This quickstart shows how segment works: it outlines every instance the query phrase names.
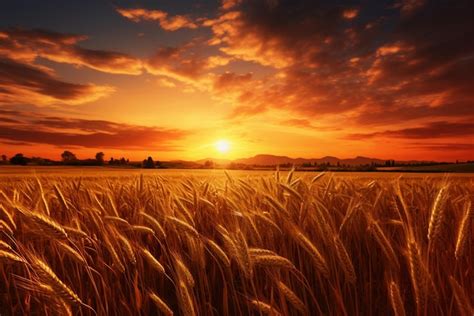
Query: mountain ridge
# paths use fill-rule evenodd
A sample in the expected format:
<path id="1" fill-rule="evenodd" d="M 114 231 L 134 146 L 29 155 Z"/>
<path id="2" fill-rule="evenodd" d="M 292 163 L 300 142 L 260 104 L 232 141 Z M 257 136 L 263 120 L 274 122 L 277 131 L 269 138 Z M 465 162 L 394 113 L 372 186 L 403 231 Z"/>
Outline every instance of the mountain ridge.
<path id="1" fill-rule="evenodd" d="M 212 161 L 218 164 L 229 164 L 231 163 L 247 165 L 269 165 L 292 164 L 301 165 L 299 164 L 310 163 L 325 164 L 329 163 L 334 166 L 338 163 L 342 165 L 348 165 L 352 166 L 357 165 L 383 164 L 388 160 L 361 156 L 357 156 L 353 158 L 340 158 L 332 156 L 326 156 L 318 158 L 304 158 L 300 157 L 294 158 L 283 155 L 262 154 L 258 154 L 252 157 L 233 159 L 223 159 L 207 158 L 194 161 L 197 163 L 204 163 L 207 161 Z M 426 161 L 408 160 L 410 161 L 400 161 L 398 162 L 411 163 L 428 162 Z"/>

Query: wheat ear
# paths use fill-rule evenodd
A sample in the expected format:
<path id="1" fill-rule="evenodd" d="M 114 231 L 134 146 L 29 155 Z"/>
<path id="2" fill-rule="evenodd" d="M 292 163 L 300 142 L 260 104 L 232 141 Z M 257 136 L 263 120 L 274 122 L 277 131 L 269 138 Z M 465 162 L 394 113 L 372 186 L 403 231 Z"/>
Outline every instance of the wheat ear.
<path id="1" fill-rule="evenodd" d="M 404 316 L 406 315 L 404 306 L 403 302 L 398 285 L 393 281 L 391 281 L 389 285 L 390 302 L 391 302 L 392 307 L 395 316 Z"/>
<path id="2" fill-rule="evenodd" d="M 445 197 L 444 197 L 446 189 L 444 186 L 439 191 L 434 201 L 432 206 L 430 219 L 429 224 L 427 237 L 430 242 L 434 242 L 438 238 L 444 218 L 445 210 L 444 205 Z"/>
<path id="3" fill-rule="evenodd" d="M 163 315 L 167 316 L 171 316 L 174 314 L 173 312 L 165 302 L 156 294 L 152 291 L 151 290 L 148 294 L 149 298 L 153 301 Z"/>
<path id="4" fill-rule="evenodd" d="M 291 304 L 291 305 L 303 314 L 307 314 L 308 312 L 306 307 L 299 297 L 288 287 L 282 282 L 278 281 L 277 285 L 279 289 L 283 295 Z"/>
<path id="5" fill-rule="evenodd" d="M 458 261 L 462 256 L 468 239 L 470 235 L 471 224 L 471 220 L 474 214 L 474 208 L 471 207 L 471 202 L 469 201 L 466 206 L 466 209 L 459 228 L 456 241 L 455 250 L 455 256 Z"/>
<path id="6" fill-rule="evenodd" d="M 165 270 L 163 266 L 151 253 L 148 249 L 143 248 L 142 247 L 141 252 L 143 256 L 150 266 L 154 268 L 154 269 L 162 274 L 165 274 Z"/>
<path id="7" fill-rule="evenodd" d="M 354 284 L 356 281 L 356 275 L 354 267 L 351 259 L 345 247 L 339 237 L 336 235 L 334 238 L 334 244 L 336 248 L 336 254 L 339 260 L 344 272 L 345 276 L 349 283 Z"/>
<path id="8" fill-rule="evenodd" d="M 83 305 L 82 301 L 76 293 L 60 280 L 57 276 L 53 271 L 45 262 L 38 258 L 34 258 L 32 264 L 36 269 L 35 269 L 38 274 L 47 284 L 51 286 L 60 297 L 70 302 L 75 304 L 79 304 Z"/>

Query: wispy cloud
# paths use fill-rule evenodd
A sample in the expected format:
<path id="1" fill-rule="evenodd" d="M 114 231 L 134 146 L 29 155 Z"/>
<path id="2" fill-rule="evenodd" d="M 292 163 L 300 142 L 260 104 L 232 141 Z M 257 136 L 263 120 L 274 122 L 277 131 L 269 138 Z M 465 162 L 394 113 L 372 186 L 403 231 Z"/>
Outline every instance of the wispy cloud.
<path id="1" fill-rule="evenodd" d="M 66 63 L 81 67 L 86 67 L 103 72 L 117 74 L 122 74 L 137 75 L 143 72 L 141 60 L 128 55 L 116 52 L 110 51 L 87 49 L 77 45 L 82 41 L 86 40 L 88 36 L 71 34 L 66 34 L 37 29 L 32 29 L 10 28 L 0 32 L 0 56 L 2 55 L 17 60 L 21 60 L 27 62 L 32 62 L 39 57 L 60 63 Z"/>
<path id="2" fill-rule="evenodd" d="M 184 138 L 188 133 L 183 130 L 127 124 L 103 120 L 91 120 L 62 117 L 52 117 L 33 113 L 17 111 L 5 111 L 0 113 L 0 133 L 0 140 L 14 144 L 45 144 L 63 147 L 70 146 L 88 148 L 104 148 L 138 150 L 157 150 L 164 151 L 177 150 L 178 147 L 175 142 Z M 15 122 L 7 122 L 7 119 L 14 118 Z"/>
<path id="3" fill-rule="evenodd" d="M 395 130 L 390 130 L 368 133 L 351 134 L 346 138 L 356 140 L 362 140 L 376 137 L 389 138 L 418 139 L 432 139 L 456 137 L 468 137 L 474 140 L 474 125 L 471 121 L 453 122 L 448 122 L 439 121 L 426 124 L 422 126 Z"/>
<path id="4" fill-rule="evenodd" d="M 187 16 L 180 15 L 170 16 L 167 12 L 159 10 L 150 10 L 142 8 L 117 8 L 117 12 L 124 17 L 135 22 L 146 21 L 154 21 L 158 22 L 163 29 L 167 31 L 176 31 L 180 29 L 194 29 L 199 26 Z"/>
<path id="5" fill-rule="evenodd" d="M 66 82 L 57 78 L 52 70 L 48 68 L 22 63 L 6 58 L 0 58 L 0 104 L 32 104 L 39 105 L 62 104 L 79 104 L 94 101 L 111 93 L 114 89 L 108 86 L 100 86 L 92 84 L 78 84 Z"/>

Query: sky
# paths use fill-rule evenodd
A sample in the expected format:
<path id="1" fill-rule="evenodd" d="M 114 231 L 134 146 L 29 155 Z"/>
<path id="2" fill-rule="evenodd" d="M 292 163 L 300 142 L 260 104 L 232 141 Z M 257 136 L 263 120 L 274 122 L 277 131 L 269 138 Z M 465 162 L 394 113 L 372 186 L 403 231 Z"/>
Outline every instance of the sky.
<path id="1" fill-rule="evenodd" d="M 151 1 L 61 0 L 26 1 L 16 0 L 0 2 L 0 154 L 11 156 L 17 153 L 59 159 L 62 151 L 71 150 L 80 158 L 91 158 L 100 150 L 110 157 L 138 160 L 151 156 L 157 160 L 195 160 L 210 157 L 231 159 L 267 154 L 312 158 L 331 156 L 342 158 L 361 156 L 402 160 L 474 160 L 474 0 L 321 1 L 317 0 L 155 0 Z"/>

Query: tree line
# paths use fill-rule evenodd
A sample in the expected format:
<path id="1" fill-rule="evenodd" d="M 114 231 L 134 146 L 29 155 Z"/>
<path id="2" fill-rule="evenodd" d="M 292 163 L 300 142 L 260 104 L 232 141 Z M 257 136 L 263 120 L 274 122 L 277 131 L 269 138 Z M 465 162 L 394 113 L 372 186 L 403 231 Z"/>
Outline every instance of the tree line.
<path id="1" fill-rule="evenodd" d="M 154 161 L 151 156 L 141 162 L 132 162 L 127 158 L 124 157 L 118 158 L 111 157 L 107 162 L 105 159 L 105 154 L 102 152 L 97 152 L 94 158 L 82 159 L 78 159 L 74 153 L 68 150 L 66 150 L 60 154 L 61 159 L 59 161 L 40 157 L 27 157 L 22 153 L 18 153 L 9 158 L 5 154 L 1 155 L 1 159 L 0 163 L 5 165 L 6 164 L 22 166 L 31 165 L 37 165 L 46 166 L 57 165 L 80 166 L 102 166 L 106 165 L 111 166 L 121 166 L 138 167 L 150 169 L 157 168 L 162 168 L 162 164 L 158 161 Z"/>

